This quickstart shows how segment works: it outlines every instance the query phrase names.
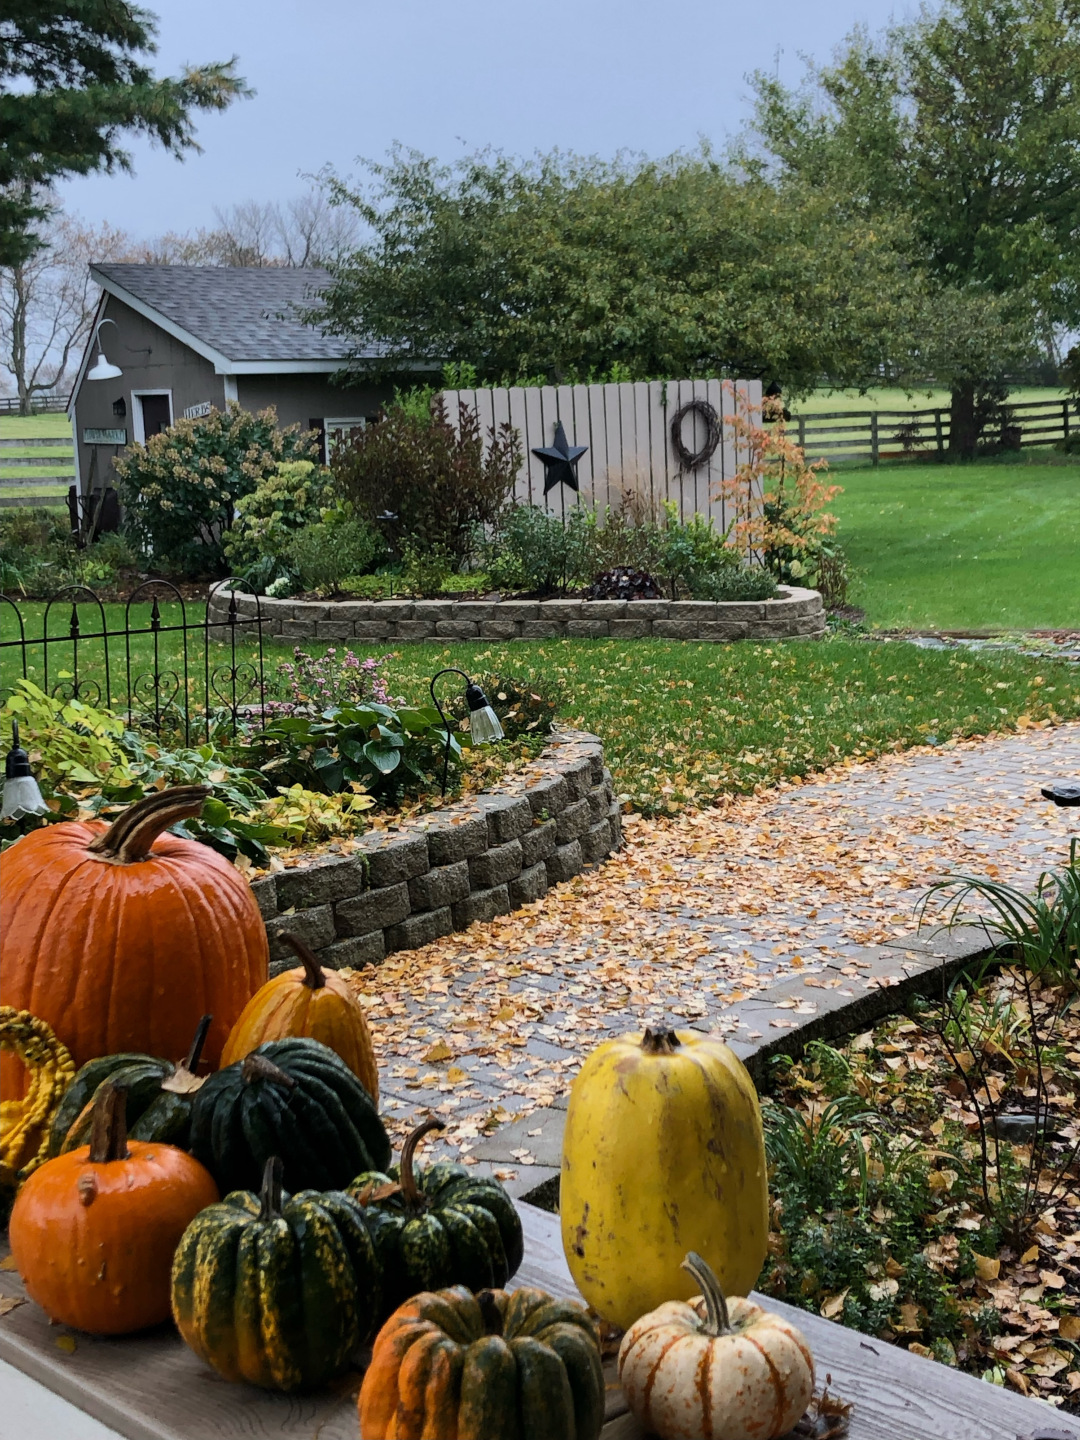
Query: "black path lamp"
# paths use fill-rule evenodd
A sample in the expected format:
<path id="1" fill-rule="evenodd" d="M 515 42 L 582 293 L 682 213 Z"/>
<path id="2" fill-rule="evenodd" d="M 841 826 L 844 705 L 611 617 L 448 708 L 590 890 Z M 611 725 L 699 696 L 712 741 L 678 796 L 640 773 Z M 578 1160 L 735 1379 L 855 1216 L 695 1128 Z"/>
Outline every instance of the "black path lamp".
<path id="1" fill-rule="evenodd" d="M 474 746 L 494 743 L 504 738 L 504 731 L 482 688 L 473 682 L 466 673 L 452 666 L 438 671 L 430 683 L 430 692 L 434 703 L 442 719 L 446 734 L 446 742 L 441 792 L 446 795 L 451 738 L 450 725 L 436 693 L 436 682 L 445 674 L 456 674 L 465 681 L 465 698 L 469 713 L 468 722 L 471 738 Z"/>
<path id="2" fill-rule="evenodd" d="M 13 743 L 5 762 L 5 777 L 2 801 L 0 805 L 0 819 L 17 819 L 27 815 L 43 815 L 49 813 L 49 808 L 42 795 L 31 769 L 28 753 L 19 746 L 18 720 L 12 720 Z"/>

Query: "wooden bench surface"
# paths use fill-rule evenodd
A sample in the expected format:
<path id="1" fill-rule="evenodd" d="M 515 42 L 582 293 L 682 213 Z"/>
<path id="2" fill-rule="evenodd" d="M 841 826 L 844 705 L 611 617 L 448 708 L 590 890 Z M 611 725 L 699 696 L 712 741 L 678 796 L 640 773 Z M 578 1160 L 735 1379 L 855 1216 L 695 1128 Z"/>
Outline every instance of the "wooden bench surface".
<path id="1" fill-rule="evenodd" d="M 359 1440 L 355 1401 L 359 1377 L 352 1371 L 332 1390 L 310 1397 L 286 1397 L 222 1381 L 185 1347 L 170 1327 L 118 1340 L 98 1339 L 51 1326 L 37 1306 L 27 1302 L 0 1315 L 0 1358 L 130 1440 Z M 821 1382 L 831 1373 L 831 1390 L 853 1404 L 849 1440 L 1037 1440 L 1044 1434 L 1080 1440 L 1080 1421 L 1041 1404 L 770 1299 L 761 1302 L 787 1316 L 808 1335 Z M 558 1217 L 520 1203 L 526 1239 L 525 1260 L 514 1283 L 534 1285 L 559 1295 L 577 1295 L 561 1249 Z M 625 1409 L 617 1383 L 611 1374 L 604 1440 L 643 1440 L 644 1433 Z M 17 1273 L 0 1269 L 0 1297 L 21 1299 L 25 1296 Z"/>

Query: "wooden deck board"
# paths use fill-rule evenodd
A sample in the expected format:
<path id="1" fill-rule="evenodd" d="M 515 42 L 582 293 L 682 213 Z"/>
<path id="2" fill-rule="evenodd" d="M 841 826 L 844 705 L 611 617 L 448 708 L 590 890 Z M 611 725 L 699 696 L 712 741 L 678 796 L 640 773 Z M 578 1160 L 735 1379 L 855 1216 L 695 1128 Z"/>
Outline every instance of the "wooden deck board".
<path id="1" fill-rule="evenodd" d="M 284 1397 L 221 1381 L 184 1346 L 170 1327 L 114 1341 L 74 1334 L 75 1348 L 68 1354 L 55 1341 L 72 1332 L 50 1326 L 37 1306 L 27 1302 L 0 1317 L 0 1357 L 130 1440 L 358 1440 L 355 1400 L 360 1372 L 346 1375 L 333 1390 L 311 1397 Z M 1013 1440 L 1049 1429 L 1080 1440 L 1080 1422 L 1037 1403 L 770 1299 L 766 1305 L 788 1316 L 810 1339 L 820 1379 L 832 1375 L 832 1390 L 854 1404 L 850 1440 Z M 521 1203 L 527 1255 L 514 1283 L 536 1285 L 556 1294 L 576 1294 L 561 1248 L 557 1217 Z M 643 1440 L 644 1433 L 622 1409 L 620 1392 L 612 1385 L 603 1440 Z M 0 1296 L 22 1298 L 24 1293 L 16 1273 L 0 1270 Z"/>

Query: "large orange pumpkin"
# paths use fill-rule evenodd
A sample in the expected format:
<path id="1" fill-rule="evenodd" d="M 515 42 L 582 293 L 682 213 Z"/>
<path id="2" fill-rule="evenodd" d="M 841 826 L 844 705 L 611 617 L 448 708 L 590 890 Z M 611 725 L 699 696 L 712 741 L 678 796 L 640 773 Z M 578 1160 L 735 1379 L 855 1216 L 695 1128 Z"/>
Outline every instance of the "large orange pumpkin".
<path id="1" fill-rule="evenodd" d="M 124 1089 L 108 1083 L 96 1099 L 92 1143 L 52 1159 L 31 1175 L 18 1194 L 9 1223 L 12 1254 L 29 1294 L 53 1320 L 96 1334 L 124 1334 L 163 1322 L 170 1316 L 170 1281 L 173 1256 L 183 1234 L 196 1215 L 219 1199 L 213 1178 L 196 1159 L 171 1145 L 126 1140 Z"/>
<path id="2" fill-rule="evenodd" d="M 378 1101 L 378 1071 L 371 1034 L 361 1004 L 337 972 L 324 970 L 312 950 L 298 936 L 285 932 L 278 937 L 290 946 L 302 961 L 301 966 L 278 975 L 259 990 L 248 1003 L 228 1037 L 221 1059 L 222 1068 L 243 1059 L 265 1042 L 293 1037 L 314 1038 L 334 1050 L 356 1075 L 373 1100 Z"/>
<path id="3" fill-rule="evenodd" d="M 175 822 L 198 814 L 209 791 L 205 786 L 184 786 L 157 792 L 134 805 L 109 828 L 99 822 L 61 823 L 28 833 L 4 854 L 0 877 L 0 987 L 5 1003 L 47 1020 L 79 1066 L 98 1056 L 129 1051 L 174 1058 L 183 1056 L 202 1014 L 214 1015 L 203 1057 L 216 1067 L 225 1039 L 250 997 L 268 978 L 268 942 L 258 908 L 247 881 L 220 855 L 200 843 L 163 832 Z M 5 1098 L 20 1096 L 26 1081 L 16 1057 L 0 1058 L 0 1080 Z"/>

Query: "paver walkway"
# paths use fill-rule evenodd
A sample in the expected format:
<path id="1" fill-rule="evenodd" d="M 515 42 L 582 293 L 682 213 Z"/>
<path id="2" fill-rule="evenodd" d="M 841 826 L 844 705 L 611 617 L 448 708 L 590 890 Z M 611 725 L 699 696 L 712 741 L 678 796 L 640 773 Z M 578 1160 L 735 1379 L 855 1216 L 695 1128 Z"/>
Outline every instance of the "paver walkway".
<path id="1" fill-rule="evenodd" d="M 1058 810 L 1038 795 L 1047 780 L 1080 775 L 1080 724 L 1071 724 L 893 756 L 835 770 L 806 784 L 733 799 L 725 806 L 667 821 L 627 823 L 627 847 L 601 867 L 557 888 L 543 902 L 411 952 L 401 952 L 354 977 L 373 1026 L 388 1119 L 405 1128 L 419 1114 L 433 1112 L 448 1123 L 443 1145 L 464 1155 L 496 1155 L 487 1136 L 511 1118 L 560 1104 L 584 1054 L 605 1037 L 661 1021 L 704 1028 L 738 1041 L 743 1054 L 809 1014 L 925 967 L 927 951 L 944 953 L 941 937 L 917 941 L 912 909 L 930 881 L 952 871 L 986 874 L 1023 885 L 1062 860 L 1078 827 L 1077 810 Z M 497 1153 L 523 1186 L 537 1158 L 529 1141 L 544 1129 L 523 1119 L 512 1130 L 519 1143 Z"/>

